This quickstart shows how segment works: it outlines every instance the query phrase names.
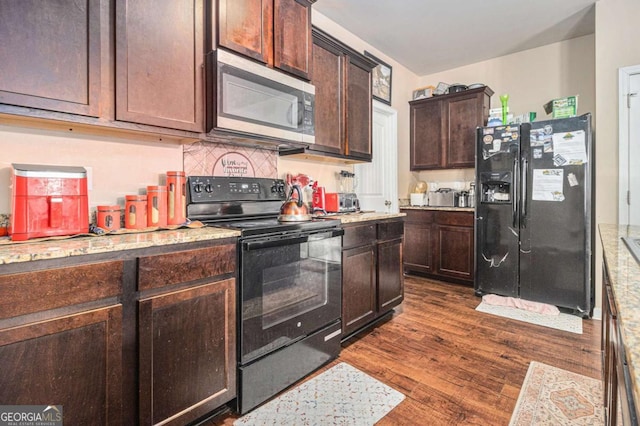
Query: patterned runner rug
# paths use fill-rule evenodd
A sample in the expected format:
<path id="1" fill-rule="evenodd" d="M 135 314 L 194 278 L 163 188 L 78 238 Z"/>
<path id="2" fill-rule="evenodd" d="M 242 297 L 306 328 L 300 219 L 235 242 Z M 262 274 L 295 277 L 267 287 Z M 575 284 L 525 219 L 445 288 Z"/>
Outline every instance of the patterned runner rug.
<path id="1" fill-rule="evenodd" d="M 542 314 L 512 307 L 504 306 L 491 305 L 485 302 L 481 302 L 475 310 L 482 312 L 517 320 L 547 327 L 553 328 L 578 334 L 582 334 L 582 318 L 578 316 L 564 313 L 557 315 L 552 315 Z"/>
<path id="2" fill-rule="evenodd" d="M 532 361 L 530 365 L 522 387 L 509 426 L 558 425 L 576 425 L 593 426 L 604 425 L 603 398 L 601 381 L 544 364 Z"/>
<path id="3" fill-rule="evenodd" d="M 373 425 L 406 398 L 403 394 L 345 363 L 341 363 L 310 380 L 290 390 L 235 421 L 233 426 L 254 425 L 338 425 L 366 426 Z"/>

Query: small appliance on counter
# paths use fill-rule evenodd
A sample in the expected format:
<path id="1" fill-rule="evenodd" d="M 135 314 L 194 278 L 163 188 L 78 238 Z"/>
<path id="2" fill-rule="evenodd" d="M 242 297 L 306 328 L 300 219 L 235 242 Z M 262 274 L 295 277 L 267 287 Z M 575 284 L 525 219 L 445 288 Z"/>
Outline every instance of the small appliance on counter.
<path id="1" fill-rule="evenodd" d="M 11 225 L 10 232 L 12 240 L 21 241 L 39 237 L 70 235 L 89 232 L 89 221 L 87 180 L 86 170 L 82 167 L 23 164 L 12 164 L 12 192 Z"/>
<path id="2" fill-rule="evenodd" d="M 455 206 L 455 197 L 453 189 L 449 188 L 441 188 L 435 191 L 430 191 L 428 196 L 429 198 L 429 206 L 451 207 Z"/>
<path id="3" fill-rule="evenodd" d="M 328 213 L 343 213 L 356 212 L 360 210 L 359 201 L 355 193 L 344 193 L 341 192 L 337 193 L 325 193 L 325 211 Z"/>

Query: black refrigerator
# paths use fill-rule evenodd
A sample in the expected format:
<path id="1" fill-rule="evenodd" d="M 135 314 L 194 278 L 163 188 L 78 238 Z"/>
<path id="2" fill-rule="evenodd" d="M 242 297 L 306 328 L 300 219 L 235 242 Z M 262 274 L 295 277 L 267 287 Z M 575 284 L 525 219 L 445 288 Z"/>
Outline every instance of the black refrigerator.
<path id="1" fill-rule="evenodd" d="M 475 213 L 475 292 L 477 296 L 490 293 L 554 305 L 586 318 L 593 314 L 593 287 L 591 263 L 592 241 L 592 172 L 593 168 L 591 114 L 576 117 L 535 122 L 512 126 L 482 127 L 477 129 L 476 174 L 477 199 Z"/>

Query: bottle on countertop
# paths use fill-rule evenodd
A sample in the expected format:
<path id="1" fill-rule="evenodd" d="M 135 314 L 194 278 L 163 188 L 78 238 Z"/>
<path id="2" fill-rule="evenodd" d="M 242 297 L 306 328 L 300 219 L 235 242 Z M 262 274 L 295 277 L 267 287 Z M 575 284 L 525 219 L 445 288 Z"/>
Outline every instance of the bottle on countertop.
<path id="1" fill-rule="evenodd" d="M 471 182 L 468 194 L 468 203 L 469 207 L 475 208 L 476 201 L 475 194 L 475 182 Z"/>

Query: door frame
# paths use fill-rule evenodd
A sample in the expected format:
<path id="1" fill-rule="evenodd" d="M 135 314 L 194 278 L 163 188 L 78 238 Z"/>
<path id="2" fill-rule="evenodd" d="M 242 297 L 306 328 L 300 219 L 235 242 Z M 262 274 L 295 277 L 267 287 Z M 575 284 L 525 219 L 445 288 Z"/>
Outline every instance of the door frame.
<path id="1" fill-rule="evenodd" d="M 398 195 L 398 148 L 398 138 L 397 129 L 398 114 L 397 110 L 378 101 L 373 100 L 372 104 L 373 108 L 372 117 L 372 132 L 377 132 L 373 116 L 377 113 L 385 117 L 384 133 L 383 137 L 385 146 L 389 148 L 383 152 L 377 151 L 373 148 L 373 155 L 374 159 L 371 163 L 354 165 L 354 171 L 358 177 L 360 167 L 372 167 L 373 164 L 380 164 L 383 162 L 389 166 L 387 167 L 382 166 L 383 172 L 382 181 L 389 183 L 383 190 L 383 197 L 387 198 L 391 201 L 391 205 L 384 210 L 389 212 L 396 213 L 399 211 Z M 365 200 L 365 206 L 367 195 L 358 193 L 359 197 Z M 372 134 L 372 139 L 376 138 Z M 364 174 L 360 171 L 360 175 Z"/>
<path id="2" fill-rule="evenodd" d="M 618 135 L 619 141 L 619 163 L 618 167 L 619 181 L 618 187 L 619 191 L 618 200 L 618 224 L 628 224 L 629 218 L 629 206 L 627 202 L 627 194 L 629 190 L 629 150 L 630 146 L 629 135 L 629 114 L 630 110 L 627 106 L 627 95 L 630 89 L 629 80 L 632 74 L 640 74 L 640 64 L 634 66 L 624 67 L 619 69 L 619 77 L 618 82 L 619 92 L 618 96 L 619 100 L 619 127 Z"/>

